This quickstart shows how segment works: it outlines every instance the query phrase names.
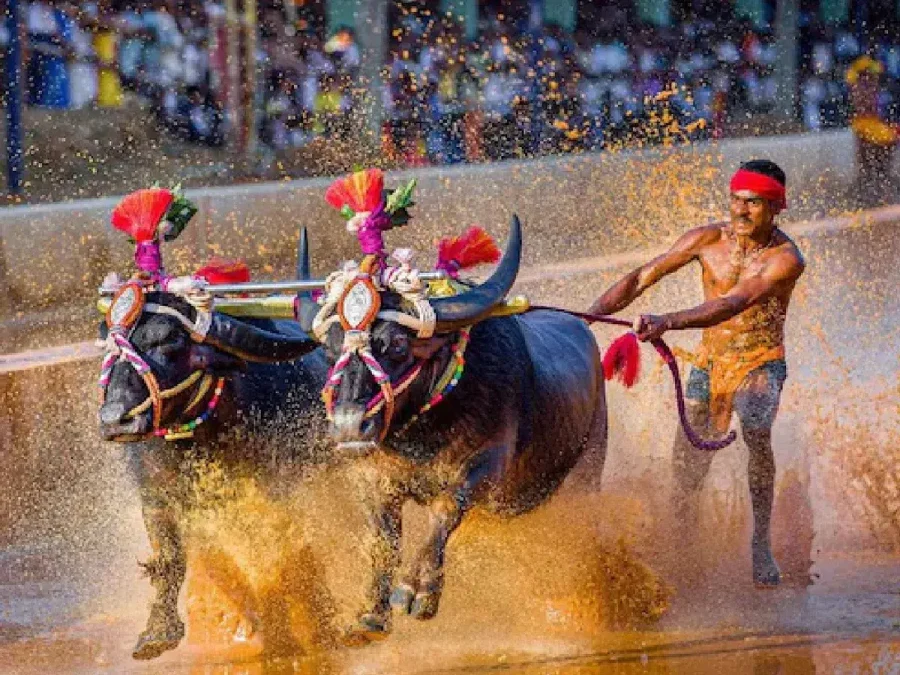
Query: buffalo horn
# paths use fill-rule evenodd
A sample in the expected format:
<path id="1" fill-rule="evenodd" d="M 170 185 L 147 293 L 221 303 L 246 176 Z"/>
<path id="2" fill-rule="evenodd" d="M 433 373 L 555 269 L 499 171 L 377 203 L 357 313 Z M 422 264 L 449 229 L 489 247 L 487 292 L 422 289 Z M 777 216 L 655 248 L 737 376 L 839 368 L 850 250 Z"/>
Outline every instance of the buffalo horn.
<path id="1" fill-rule="evenodd" d="M 311 331 L 313 321 L 319 310 L 318 306 L 313 300 L 310 291 L 302 291 L 297 293 L 297 318 L 302 329 L 308 333 Z M 309 241 L 307 227 L 302 227 L 298 247 L 297 280 L 309 280 L 311 273 L 309 249 Z"/>
<path id="2" fill-rule="evenodd" d="M 251 362 L 274 363 L 294 360 L 318 348 L 318 343 L 302 333 L 291 335 L 269 332 L 215 311 L 212 316 L 212 323 L 206 336 L 205 341 L 229 353 Z"/>

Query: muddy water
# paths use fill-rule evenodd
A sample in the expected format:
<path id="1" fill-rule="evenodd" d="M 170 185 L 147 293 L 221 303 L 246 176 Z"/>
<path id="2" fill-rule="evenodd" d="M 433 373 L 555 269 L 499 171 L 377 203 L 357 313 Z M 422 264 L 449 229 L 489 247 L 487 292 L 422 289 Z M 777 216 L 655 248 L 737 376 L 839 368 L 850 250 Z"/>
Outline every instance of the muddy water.
<path id="1" fill-rule="evenodd" d="M 149 553 L 122 448 L 98 442 L 94 426 L 96 359 L 0 373 L 0 483 L 0 673 L 377 673 L 460 672 L 565 673 L 769 673 L 896 672 L 900 667 L 900 527 L 898 390 L 900 246 L 891 224 L 870 225 L 863 218 L 852 228 L 797 230 L 810 264 L 788 322 L 790 376 L 775 434 L 778 486 L 773 525 L 774 550 L 790 583 L 775 591 L 756 591 L 749 582 L 749 501 L 746 490 L 746 451 L 740 443 L 717 456 L 704 493 L 703 528 L 691 542 L 675 537 L 667 506 L 669 443 L 676 424 L 671 383 L 647 351 L 642 383 L 629 393 L 610 385 L 611 443 L 602 485 L 588 457 L 550 504 L 511 522 L 476 513 L 460 528 L 449 546 L 446 588 L 440 615 L 430 623 L 398 620 L 391 640 L 359 650 L 337 649 L 335 639 L 360 602 L 364 569 L 358 552 L 364 530 L 350 479 L 340 469 L 311 475 L 276 503 L 252 482 L 235 486 L 236 498 L 190 518 L 190 574 L 181 607 L 189 632 L 182 647 L 148 664 L 131 662 L 130 648 L 144 621 L 151 590 L 135 564 Z M 536 301 L 581 308 L 629 262 L 595 260 L 576 265 L 526 271 L 519 287 Z M 665 310 L 697 301 L 698 281 L 685 272 L 647 295 L 635 309 Z M 411 507 L 405 541 L 413 545 L 423 529 L 423 512 Z M 211 495 L 224 488 L 215 467 L 205 467 L 203 487 Z M 616 331 L 597 329 L 598 339 L 608 343 Z M 672 341 L 689 347 L 695 338 L 685 334 Z"/>

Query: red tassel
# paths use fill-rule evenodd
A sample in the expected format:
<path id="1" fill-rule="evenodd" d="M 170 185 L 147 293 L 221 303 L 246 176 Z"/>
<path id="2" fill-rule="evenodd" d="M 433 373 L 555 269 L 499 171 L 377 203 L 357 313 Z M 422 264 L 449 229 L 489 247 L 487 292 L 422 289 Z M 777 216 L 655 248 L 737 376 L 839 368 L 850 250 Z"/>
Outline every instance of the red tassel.
<path id="1" fill-rule="evenodd" d="M 640 346 L 636 335 L 632 332 L 628 332 L 615 340 L 608 349 L 603 359 L 604 372 L 606 380 L 610 380 L 617 376 L 626 388 L 632 387 L 639 380 L 640 366 Z"/>
<path id="2" fill-rule="evenodd" d="M 354 213 L 375 211 L 383 198 L 384 180 L 383 172 L 379 169 L 366 169 L 335 180 L 326 191 L 325 197 L 327 202 L 336 209 L 340 210 L 347 205 Z"/>
<path id="3" fill-rule="evenodd" d="M 111 218 L 111 223 L 113 227 L 127 234 L 138 243 L 146 242 L 155 240 L 160 222 L 173 202 L 174 196 L 169 190 L 154 188 L 139 190 L 132 193 L 123 198 L 113 211 Z"/>
<path id="4" fill-rule="evenodd" d="M 242 261 L 232 261 L 214 257 L 210 259 L 207 265 L 195 272 L 193 276 L 205 279 L 208 283 L 213 285 L 222 284 L 245 283 L 250 281 L 250 271 L 248 266 Z"/>
<path id="5" fill-rule="evenodd" d="M 471 226 L 462 236 L 454 238 L 443 238 L 438 245 L 438 259 L 437 268 L 446 270 L 452 273 L 459 270 L 466 269 L 482 264 L 495 263 L 501 258 L 501 252 L 495 241 L 481 228 L 477 226 Z"/>

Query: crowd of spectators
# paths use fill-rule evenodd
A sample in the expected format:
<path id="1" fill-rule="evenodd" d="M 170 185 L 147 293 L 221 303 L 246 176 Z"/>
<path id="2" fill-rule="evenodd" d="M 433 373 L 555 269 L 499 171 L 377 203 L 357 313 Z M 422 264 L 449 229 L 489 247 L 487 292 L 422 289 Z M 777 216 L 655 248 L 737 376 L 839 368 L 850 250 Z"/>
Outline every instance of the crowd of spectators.
<path id="1" fill-rule="evenodd" d="M 773 31 L 725 13 L 730 4 L 716 3 L 716 17 L 690 16 L 665 28 L 638 21 L 626 2 L 613 3 L 590 25 L 570 33 L 530 12 L 482 15 L 476 39 L 468 39 L 456 18 L 412 5 L 392 13 L 388 57 L 383 71 L 384 151 L 408 164 L 450 163 L 609 147 L 626 142 L 660 142 L 667 138 L 721 136 L 732 132 L 741 121 L 759 119 L 774 111 L 780 96 L 775 74 L 776 49 Z M 150 101 L 161 125 L 184 139 L 215 146 L 225 142 L 225 99 L 224 8 L 213 0 L 102 0 L 82 2 L 35 0 L 24 3 L 28 104 L 52 108 L 117 107 L 131 94 Z M 319 137 L 349 138 L 353 133 L 354 86 L 360 66 L 360 51 L 353 30 L 346 27 L 326 35 L 323 24 L 287 14 L 279 1 L 260 2 L 257 51 L 256 129 L 262 142 L 276 151 L 302 146 Z M 886 77 L 882 103 L 886 119 L 896 119 L 900 92 L 900 31 L 895 23 L 863 36 L 847 27 L 825 25 L 807 12 L 801 18 L 797 124 L 810 131 L 847 125 L 848 110 L 845 74 L 848 64 L 866 50 L 884 63 Z M 0 46 L 9 41 L 5 25 L 0 26 Z"/>

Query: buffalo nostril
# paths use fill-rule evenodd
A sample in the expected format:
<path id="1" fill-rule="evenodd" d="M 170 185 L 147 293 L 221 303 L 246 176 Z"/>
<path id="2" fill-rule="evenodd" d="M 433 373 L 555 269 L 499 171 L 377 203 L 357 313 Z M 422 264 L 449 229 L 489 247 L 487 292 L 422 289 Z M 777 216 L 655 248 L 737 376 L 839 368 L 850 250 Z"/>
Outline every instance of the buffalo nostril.
<path id="1" fill-rule="evenodd" d="M 125 406 L 120 403 L 109 403 L 103 405 L 100 410 L 100 421 L 104 424 L 115 424 L 120 422 L 127 412 Z"/>

